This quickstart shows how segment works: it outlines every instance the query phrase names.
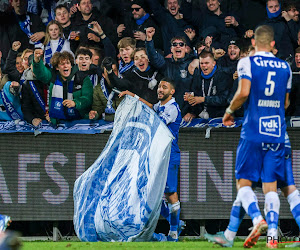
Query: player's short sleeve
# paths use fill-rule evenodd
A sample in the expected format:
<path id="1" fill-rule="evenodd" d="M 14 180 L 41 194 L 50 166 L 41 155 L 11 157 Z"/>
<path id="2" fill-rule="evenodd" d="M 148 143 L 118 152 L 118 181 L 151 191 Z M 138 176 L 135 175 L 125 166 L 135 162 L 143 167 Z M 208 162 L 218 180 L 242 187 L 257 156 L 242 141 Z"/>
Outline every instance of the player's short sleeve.
<path id="1" fill-rule="evenodd" d="M 157 103 L 153 105 L 153 109 L 156 113 L 157 112 L 159 105 L 159 103 Z"/>
<path id="2" fill-rule="evenodd" d="M 285 63 L 288 65 L 289 73 L 290 74 L 288 79 L 287 86 L 287 92 L 288 94 L 291 90 L 292 82 L 292 71 L 288 63 Z"/>
<path id="3" fill-rule="evenodd" d="M 170 105 L 165 108 L 164 112 L 162 112 L 159 114 L 160 118 L 164 121 L 167 126 L 168 124 L 176 121 L 178 114 L 179 113 L 177 107 L 174 105 Z"/>
<path id="4" fill-rule="evenodd" d="M 237 68 L 239 80 L 242 79 L 247 79 L 251 81 L 252 79 L 251 66 L 250 57 L 245 57 L 247 58 L 241 58 L 243 59 L 239 60 Z"/>

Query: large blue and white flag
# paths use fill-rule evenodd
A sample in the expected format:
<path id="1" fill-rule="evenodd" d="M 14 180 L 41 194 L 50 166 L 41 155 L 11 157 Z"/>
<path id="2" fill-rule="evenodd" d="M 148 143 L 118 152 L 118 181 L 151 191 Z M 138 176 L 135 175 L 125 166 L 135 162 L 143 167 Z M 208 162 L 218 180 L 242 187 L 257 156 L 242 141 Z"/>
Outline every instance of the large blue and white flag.
<path id="1" fill-rule="evenodd" d="M 127 95 L 119 106 L 115 115 L 114 127 L 107 144 L 98 158 L 91 167 L 76 180 L 74 187 L 74 225 L 77 236 L 83 241 L 150 241 L 160 214 L 161 203 L 167 177 L 167 173 L 173 136 L 167 127 L 153 111 L 143 103 Z"/>

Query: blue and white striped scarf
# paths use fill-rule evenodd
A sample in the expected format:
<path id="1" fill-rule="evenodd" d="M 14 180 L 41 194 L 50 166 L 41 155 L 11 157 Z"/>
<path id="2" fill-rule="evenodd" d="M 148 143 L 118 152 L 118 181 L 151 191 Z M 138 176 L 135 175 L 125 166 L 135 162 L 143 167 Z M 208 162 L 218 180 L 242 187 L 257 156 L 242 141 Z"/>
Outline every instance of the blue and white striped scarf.
<path id="1" fill-rule="evenodd" d="M 35 98 L 38 102 L 41 108 L 42 108 L 45 113 L 46 111 L 46 107 L 45 103 L 43 99 L 36 88 L 36 87 L 33 81 L 29 81 L 29 84 Z"/>
<path id="2" fill-rule="evenodd" d="M 134 63 L 133 61 L 129 62 L 131 63 L 125 64 L 122 60 L 119 65 L 119 75 L 122 79 L 122 74 L 124 73 L 133 67 Z"/>
<path id="3" fill-rule="evenodd" d="M 53 54 L 51 47 L 51 41 L 46 45 L 45 50 L 45 64 L 49 64 L 47 65 L 51 66 L 50 61 L 54 53 L 56 52 L 60 52 L 62 49 L 64 45 L 65 41 L 63 38 L 60 38 L 58 44 L 58 46 L 56 50 Z"/>
<path id="4" fill-rule="evenodd" d="M 52 118 L 67 120 L 70 120 L 81 119 L 79 112 L 75 107 L 71 108 L 64 107 L 62 103 L 64 99 L 63 98 L 63 85 L 59 78 L 59 76 L 57 76 L 57 77 L 52 90 L 51 103 L 49 111 L 49 116 Z M 69 100 L 73 100 L 73 89 L 75 76 L 73 76 L 73 78 L 68 83 L 68 88 L 67 99 Z"/>
<path id="5" fill-rule="evenodd" d="M 31 41 L 30 38 L 33 34 L 30 30 L 30 26 L 31 22 L 30 17 L 29 15 L 26 15 L 26 17 L 25 21 L 21 21 L 19 17 L 17 16 L 19 15 L 16 15 L 19 25 L 22 31 L 27 35 L 29 39 L 29 43 L 33 44 L 38 47 L 41 47 L 42 45 L 42 43 L 40 41 L 34 42 Z"/>
<path id="6" fill-rule="evenodd" d="M 113 105 L 113 101 L 112 100 L 114 96 L 115 92 L 113 91 L 112 90 L 110 94 L 108 94 L 108 91 L 105 85 L 105 81 L 104 77 L 102 77 L 100 83 L 101 88 L 104 95 L 107 100 L 107 104 L 105 109 L 105 113 L 108 114 L 114 114 L 115 112 L 115 110 L 112 105 Z"/>
<path id="7" fill-rule="evenodd" d="M 96 74 L 91 74 L 93 75 L 89 75 L 89 77 L 93 85 L 93 88 L 95 88 L 98 83 L 98 75 Z"/>

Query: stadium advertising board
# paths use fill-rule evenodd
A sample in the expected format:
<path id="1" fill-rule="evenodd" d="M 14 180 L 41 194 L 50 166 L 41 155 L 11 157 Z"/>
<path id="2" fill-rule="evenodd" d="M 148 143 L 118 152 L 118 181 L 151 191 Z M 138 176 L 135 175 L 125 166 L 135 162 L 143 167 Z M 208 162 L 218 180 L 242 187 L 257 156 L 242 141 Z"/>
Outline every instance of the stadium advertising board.
<path id="1" fill-rule="evenodd" d="M 59 134 L 43 134 L 35 137 L 31 134 L 17 133 L 13 134 L 2 134 L 0 138 L 1 149 L 0 154 L 0 211 L 4 214 L 8 214 L 15 220 L 25 221 L 36 220 L 72 220 L 73 212 L 73 201 L 72 192 L 75 179 L 85 171 L 97 158 L 104 147 L 109 137 L 109 133 L 89 135 Z M 179 184 L 180 189 L 179 193 L 182 206 L 182 219 L 228 219 L 231 207 L 236 195 L 234 173 L 235 153 L 239 138 L 240 129 L 212 129 L 210 139 L 205 139 L 206 129 L 188 129 L 181 129 L 179 137 L 179 144 L 182 154 Z M 296 185 L 300 187 L 300 129 L 290 127 L 289 132 L 293 150 L 293 168 Z M 286 200 L 282 197 L 281 218 L 292 218 Z M 263 196 L 258 193 L 258 199 L 263 201 Z M 263 202 L 259 204 L 263 208 Z"/>

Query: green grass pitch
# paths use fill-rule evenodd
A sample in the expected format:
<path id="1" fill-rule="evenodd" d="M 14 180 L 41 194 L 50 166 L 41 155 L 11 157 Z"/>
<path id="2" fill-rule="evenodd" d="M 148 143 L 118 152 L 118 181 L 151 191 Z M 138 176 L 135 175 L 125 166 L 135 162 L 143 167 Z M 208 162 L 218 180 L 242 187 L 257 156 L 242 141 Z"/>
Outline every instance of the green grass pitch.
<path id="1" fill-rule="evenodd" d="M 146 242 L 138 243 L 134 242 L 122 243 L 119 242 L 111 243 L 95 242 L 97 243 L 87 242 L 27 242 L 23 242 L 23 250 L 36 250 L 34 249 L 43 250 L 56 250 L 63 249 L 67 250 L 72 249 L 85 249 L 89 250 L 96 249 L 108 249 L 112 250 L 117 249 L 160 249 L 174 249 L 178 250 L 185 249 L 222 249 L 222 247 L 213 244 L 206 241 L 191 241 L 169 242 Z M 265 246 L 266 242 L 262 240 L 257 243 L 257 245 L 252 248 L 253 250 L 257 249 L 259 250 L 263 249 L 267 249 Z M 239 241 L 240 242 L 235 242 L 234 247 L 229 249 L 239 249 L 244 250 L 243 246 L 243 242 Z M 285 244 L 279 244 L 277 248 L 285 248 Z"/>

